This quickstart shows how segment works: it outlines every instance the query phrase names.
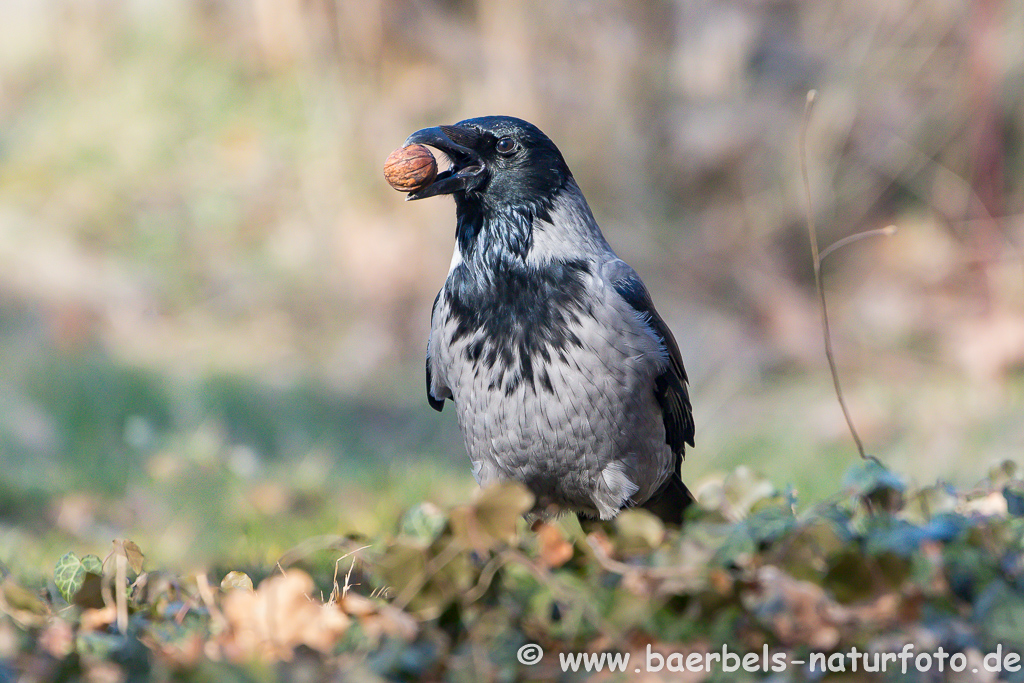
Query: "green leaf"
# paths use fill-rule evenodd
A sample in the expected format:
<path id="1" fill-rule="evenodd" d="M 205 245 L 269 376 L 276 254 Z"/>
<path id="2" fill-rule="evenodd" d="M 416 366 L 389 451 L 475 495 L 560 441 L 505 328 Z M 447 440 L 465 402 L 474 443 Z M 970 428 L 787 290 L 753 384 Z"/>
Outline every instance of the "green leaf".
<path id="1" fill-rule="evenodd" d="M 901 477 L 876 461 L 872 460 L 867 460 L 849 469 L 844 476 L 843 487 L 851 490 L 858 495 L 866 496 L 883 489 L 890 489 L 902 492 L 906 490 L 906 485 Z"/>
<path id="2" fill-rule="evenodd" d="M 760 501 L 774 494 L 776 490 L 772 482 L 745 466 L 740 466 L 723 481 L 723 492 L 726 500 L 733 514 L 739 516 L 744 516 Z"/>
<path id="3" fill-rule="evenodd" d="M 914 492 L 908 497 L 905 506 L 901 512 L 903 517 L 912 522 L 919 523 L 927 522 L 937 515 L 954 512 L 956 508 L 958 501 L 955 491 L 948 484 L 941 483 L 931 486 L 925 487 Z"/>
<path id="4" fill-rule="evenodd" d="M 81 560 L 82 567 L 86 572 L 98 575 L 102 575 L 102 562 L 98 556 L 90 554 L 85 556 Z"/>
<path id="5" fill-rule="evenodd" d="M 975 620 L 987 636 L 990 646 L 999 643 L 1010 649 L 1024 647 L 1024 596 L 1004 581 L 998 580 L 991 582 L 978 598 L 975 604 Z"/>
<path id="6" fill-rule="evenodd" d="M 1007 509 L 1009 514 L 1017 517 L 1024 516 L 1024 482 L 1018 481 L 1012 481 L 1003 487 L 1003 495 L 1007 502 Z"/>
<path id="7" fill-rule="evenodd" d="M 747 565 L 753 557 L 757 549 L 756 544 L 747 526 L 743 523 L 734 525 L 728 534 L 725 541 L 717 550 L 715 558 L 720 564 L 742 566 Z"/>
<path id="8" fill-rule="evenodd" d="M 616 545 L 619 552 L 626 556 L 647 553 L 660 546 L 665 536 L 665 528 L 661 520 L 648 511 L 640 509 L 631 509 L 621 512 L 614 520 L 614 525 L 616 532 Z"/>
<path id="9" fill-rule="evenodd" d="M 17 610 L 23 610 L 36 615 L 44 615 L 49 611 L 46 603 L 42 601 L 38 595 L 16 583 L 10 576 L 0 581 L 0 595 L 10 608 Z"/>
<path id="10" fill-rule="evenodd" d="M 874 572 L 865 555 L 853 548 L 848 548 L 832 560 L 822 585 L 834 595 L 839 602 L 847 603 L 867 599 L 873 595 L 872 588 L 875 576 Z"/>
<path id="11" fill-rule="evenodd" d="M 381 576 L 382 583 L 392 589 L 392 594 L 399 593 L 409 584 L 422 582 L 425 578 L 424 574 L 427 561 L 427 555 L 424 549 L 417 543 L 413 543 L 407 540 L 399 539 L 384 550 L 382 554 L 375 563 L 377 569 Z"/>
<path id="12" fill-rule="evenodd" d="M 534 503 L 534 496 L 522 485 L 516 482 L 502 482 L 488 487 L 482 490 L 474 505 L 477 520 L 482 528 L 495 538 L 508 542 L 514 539 L 518 522 L 526 512 L 530 510 Z"/>
<path id="13" fill-rule="evenodd" d="M 776 505 L 766 507 L 748 517 L 743 523 L 747 528 L 754 541 L 759 544 L 769 543 L 784 536 L 796 526 L 796 520 L 790 507 Z"/>
<path id="14" fill-rule="evenodd" d="M 806 580 L 818 580 L 827 569 L 832 558 L 842 551 L 844 544 L 837 531 L 835 524 L 826 519 L 818 518 L 802 524 L 774 548 L 774 561 L 789 572 L 794 578 Z"/>
<path id="15" fill-rule="evenodd" d="M 844 478 L 843 487 L 869 504 L 869 509 L 878 509 L 890 511 L 895 511 L 901 509 L 903 503 L 902 499 L 907 487 L 905 481 L 898 475 L 874 460 L 867 460 L 848 471 Z"/>
<path id="16" fill-rule="evenodd" d="M 509 544 L 515 541 L 518 526 L 524 514 L 531 509 L 534 503 L 534 496 L 523 485 L 516 482 L 499 482 L 480 490 L 471 505 L 458 507 L 451 511 L 449 518 L 453 535 L 462 542 L 482 552 L 489 550 L 501 544 Z"/>
<path id="17" fill-rule="evenodd" d="M 1005 460 L 990 468 L 988 477 L 993 488 L 999 488 L 1015 480 L 1019 480 L 1021 476 L 1020 469 L 1017 463 L 1011 460 Z"/>
<path id="18" fill-rule="evenodd" d="M 70 603 L 74 601 L 75 596 L 82 587 L 87 572 L 98 576 L 102 574 L 102 562 L 96 555 L 88 555 L 80 559 L 72 552 L 68 552 L 55 564 L 54 582 L 64 599 Z"/>
<path id="19" fill-rule="evenodd" d="M 420 542 L 424 547 L 428 546 L 436 540 L 444 530 L 448 520 L 444 512 L 434 504 L 427 502 L 422 502 L 412 507 L 404 514 L 400 523 L 400 531 L 401 535 Z"/>

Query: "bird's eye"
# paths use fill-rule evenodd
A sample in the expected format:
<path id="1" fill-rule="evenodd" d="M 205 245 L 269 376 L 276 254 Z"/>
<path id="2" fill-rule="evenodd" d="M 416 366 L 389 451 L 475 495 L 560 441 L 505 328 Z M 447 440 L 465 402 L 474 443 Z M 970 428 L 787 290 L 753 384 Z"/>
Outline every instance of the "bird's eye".
<path id="1" fill-rule="evenodd" d="M 509 137 L 502 137 L 496 142 L 495 148 L 497 152 L 503 155 L 507 155 L 516 150 L 516 143 Z"/>

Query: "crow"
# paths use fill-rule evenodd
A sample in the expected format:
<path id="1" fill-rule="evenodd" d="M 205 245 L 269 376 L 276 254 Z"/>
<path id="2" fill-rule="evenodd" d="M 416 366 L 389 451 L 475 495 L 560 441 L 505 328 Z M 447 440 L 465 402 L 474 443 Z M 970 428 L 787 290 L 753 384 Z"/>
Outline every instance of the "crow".
<path id="1" fill-rule="evenodd" d="M 574 512 L 582 518 L 612 519 L 625 507 L 640 505 L 670 524 L 681 524 L 684 509 L 693 499 L 680 476 L 685 444 L 694 444 L 694 425 L 685 371 L 674 336 L 655 309 L 644 283 L 610 248 L 559 149 L 537 127 L 519 118 L 488 116 L 416 131 L 405 143 L 431 146 L 447 157 L 451 165 L 426 186 L 408 194 L 408 200 L 451 194 L 456 206 L 455 249 L 446 281 L 433 303 L 426 361 L 426 385 L 429 404 L 440 412 L 447 398 L 453 402 L 477 483 L 513 480 L 523 483 L 536 496 L 536 513 Z"/>

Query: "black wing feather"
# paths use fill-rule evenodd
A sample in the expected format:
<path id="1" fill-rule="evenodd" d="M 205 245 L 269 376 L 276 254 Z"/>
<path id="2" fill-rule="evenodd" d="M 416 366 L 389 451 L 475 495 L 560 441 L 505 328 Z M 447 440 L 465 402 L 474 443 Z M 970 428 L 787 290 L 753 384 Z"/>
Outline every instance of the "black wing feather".
<path id="1" fill-rule="evenodd" d="M 438 412 L 442 412 L 444 405 L 444 399 L 439 399 L 434 396 L 432 392 L 432 374 L 430 364 L 429 348 L 425 364 L 426 392 L 429 405 Z M 433 301 L 431 313 L 431 328 L 433 328 L 433 317 L 436 312 L 436 308 L 442 292 L 440 290 Z"/>
<path id="2" fill-rule="evenodd" d="M 666 441 L 681 463 L 685 444 L 694 445 L 694 425 L 687 385 L 687 377 L 676 341 L 669 328 L 657 312 L 645 286 L 636 274 L 630 272 L 612 282 L 617 292 L 638 312 L 645 316 L 654 332 L 661 338 L 669 358 L 669 364 L 665 371 L 655 379 L 655 396 L 662 410 L 666 434 Z"/>
<path id="3" fill-rule="evenodd" d="M 438 412 L 442 412 L 444 405 L 444 399 L 438 399 L 434 397 L 431 390 L 432 380 L 432 375 L 430 367 L 430 359 L 427 357 L 426 364 L 426 392 L 429 405 Z"/>

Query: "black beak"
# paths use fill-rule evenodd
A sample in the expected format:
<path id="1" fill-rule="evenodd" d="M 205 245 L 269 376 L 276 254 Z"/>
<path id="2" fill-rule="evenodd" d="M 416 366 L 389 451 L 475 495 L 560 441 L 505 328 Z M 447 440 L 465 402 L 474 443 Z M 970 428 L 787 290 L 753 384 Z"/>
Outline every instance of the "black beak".
<path id="1" fill-rule="evenodd" d="M 438 175 L 430 185 L 407 196 L 407 201 L 474 189 L 484 181 L 484 165 L 482 159 L 472 146 L 480 140 L 480 134 L 471 129 L 457 126 L 439 126 L 420 130 L 409 136 L 405 143 L 406 146 L 417 143 L 434 147 L 450 159 L 451 167 Z"/>

